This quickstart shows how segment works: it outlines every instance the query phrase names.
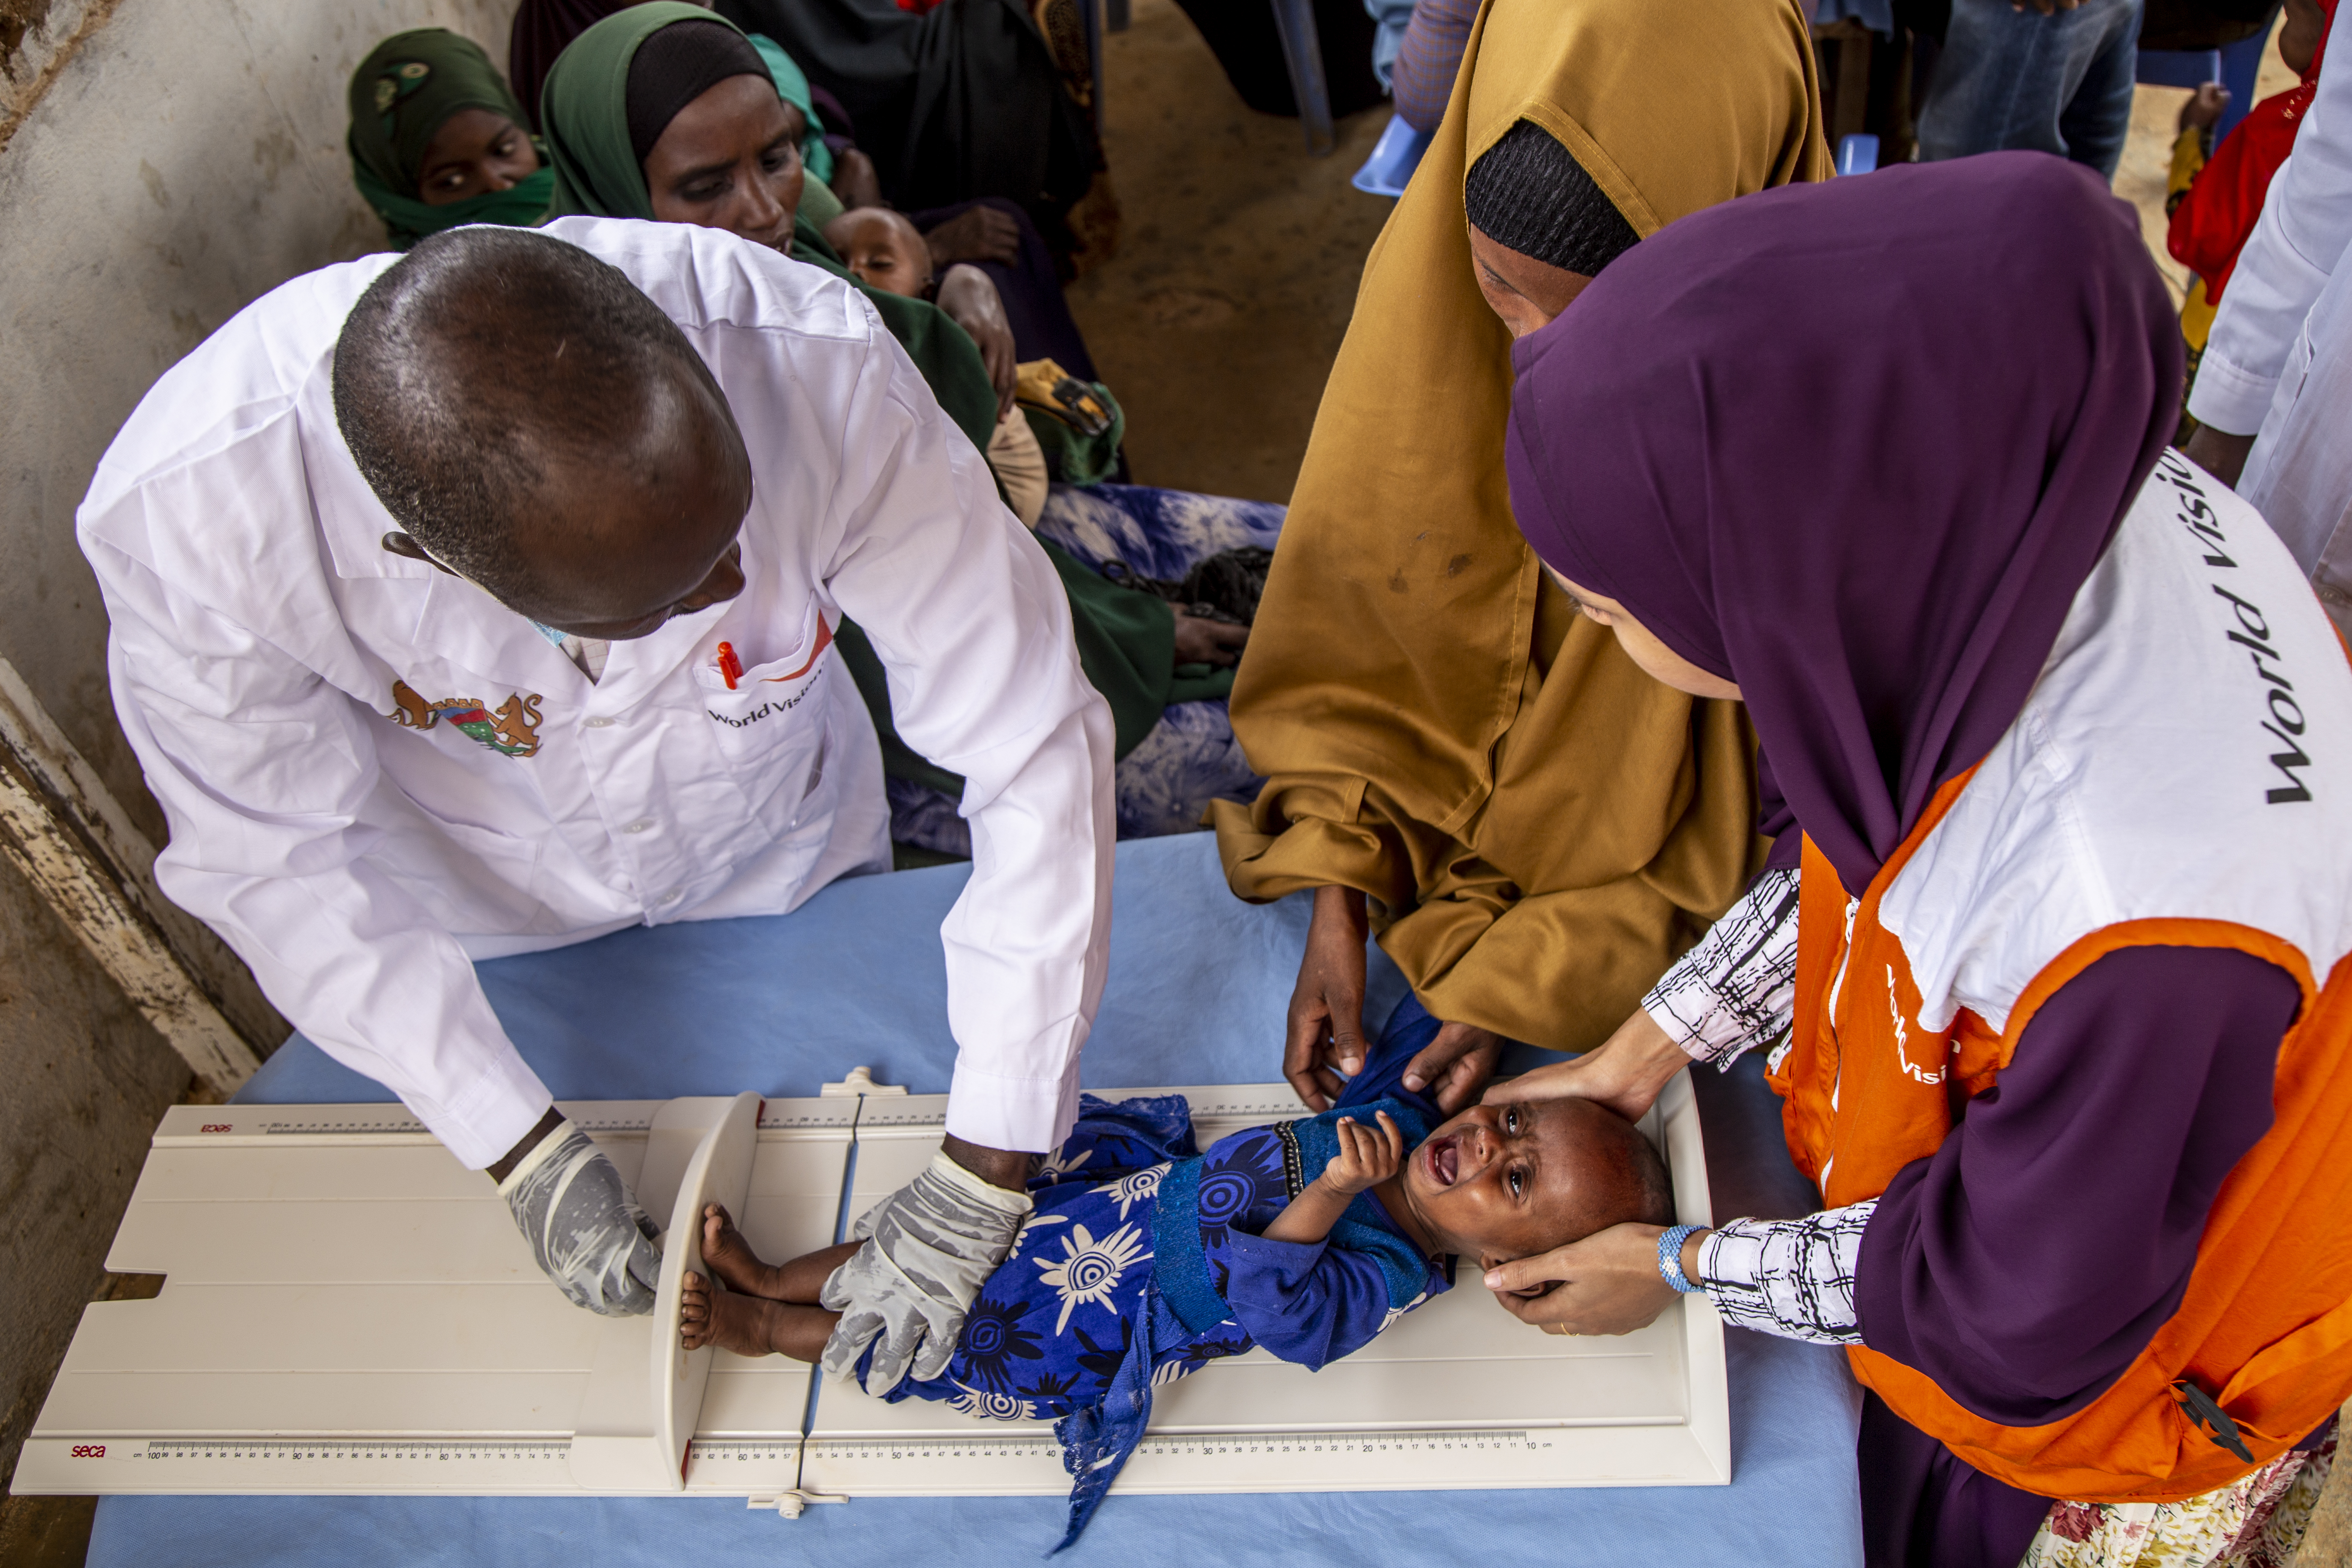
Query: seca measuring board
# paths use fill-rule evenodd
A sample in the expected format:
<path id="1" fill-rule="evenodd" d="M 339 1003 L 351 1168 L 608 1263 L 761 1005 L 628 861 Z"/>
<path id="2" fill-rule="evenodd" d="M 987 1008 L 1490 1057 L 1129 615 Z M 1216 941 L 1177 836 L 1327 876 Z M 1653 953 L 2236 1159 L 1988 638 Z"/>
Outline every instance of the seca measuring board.
<path id="1" fill-rule="evenodd" d="M 728 1204 L 755 1251 L 773 1262 L 824 1246 L 928 1163 L 941 1138 L 946 1099 L 874 1089 L 861 1072 L 821 1099 L 582 1103 L 562 1109 L 610 1154 L 665 1236 L 663 1279 L 653 1317 L 604 1321 L 572 1307 L 540 1274 L 491 1183 L 464 1169 L 398 1105 L 175 1107 L 164 1117 L 107 1264 L 112 1271 L 165 1276 L 155 1299 L 92 1303 L 21 1456 L 12 1489 L 21 1494 L 189 1493 L 735 1495 L 797 1515 L 803 1503 L 866 1496 L 1066 1494 L 1069 1482 L 1047 1422 L 987 1419 L 919 1399 L 891 1405 L 786 1359 L 677 1349 L 678 1280 L 698 1259 L 693 1217 L 710 1198 Z M 1725 1484 L 1731 1477 L 1721 1324 L 1703 1297 L 1681 1298 L 1652 1326 L 1623 1338 L 1584 1340 L 1537 1334 L 1502 1313 L 1472 1277 L 1319 1374 L 1252 1351 L 1158 1389 L 1150 1432 L 1118 1482 L 1119 1491 L 1187 1492 Z M 1695 1100 L 1679 1077 L 1643 1125 L 1666 1157 L 1681 1220 L 1711 1219 Z M 1140 1091 L 1187 1095 L 1201 1147 L 1239 1128 L 1301 1114 L 1285 1084 Z"/>

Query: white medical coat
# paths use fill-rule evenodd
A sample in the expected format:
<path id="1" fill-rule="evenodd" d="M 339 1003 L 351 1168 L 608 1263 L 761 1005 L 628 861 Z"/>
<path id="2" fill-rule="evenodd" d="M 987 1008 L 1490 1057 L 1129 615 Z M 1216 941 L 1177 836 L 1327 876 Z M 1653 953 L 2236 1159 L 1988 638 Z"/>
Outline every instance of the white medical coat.
<path id="1" fill-rule="evenodd" d="M 2293 347 L 2318 298 L 2352 243 L 2352 80 L 2341 70 L 2325 71 L 2290 155 L 2273 176 L 2258 221 L 2241 253 L 2208 335 L 2188 405 L 2190 415 L 2225 433 L 2256 435 L 2273 405 Z"/>
<path id="2" fill-rule="evenodd" d="M 789 911 L 836 876 L 888 867 L 887 812 L 875 730 L 829 637 L 845 614 L 863 626 L 887 670 L 898 731 L 918 752 L 964 775 L 975 854 L 972 879 L 944 924 L 950 1026 L 961 1046 L 948 1125 L 959 1136 L 996 1148 L 1051 1148 L 1075 1116 L 1077 1057 L 1100 995 L 1107 948 L 1113 832 L 1111 717 L 1081 673 L 1057 574 L 867 304 L 839 280 L 728 234 L 689 226 L 577 217 L 545 230 L 620 268 L 676 321 L 725 390 L 751 455 L 756 493 L 740 536 L 747 587 L 739 597 L 613 647 L 599 682 L 480 587 L 381 547 L 394 527 L 340 438 L 331 398 L 331 352 L 348 310 L 395 258 L 380 255 L 296 279 L 244 310 L 157 382 L 108 450 L 78 520 L 111 619 L 110 668 L 118 713 L 173 830 L 155 870 L 163 890 L 228 940 L 282 1012 L 332 1057 L 391 1088 L 463 1162 L 478 1168 L 507 1153 L 551 1102 L 485 1001 L 470 961 L 567 944 L 634 924 Z M 731 691 L 716 664 L 724 639 L 746 668 Z"/>

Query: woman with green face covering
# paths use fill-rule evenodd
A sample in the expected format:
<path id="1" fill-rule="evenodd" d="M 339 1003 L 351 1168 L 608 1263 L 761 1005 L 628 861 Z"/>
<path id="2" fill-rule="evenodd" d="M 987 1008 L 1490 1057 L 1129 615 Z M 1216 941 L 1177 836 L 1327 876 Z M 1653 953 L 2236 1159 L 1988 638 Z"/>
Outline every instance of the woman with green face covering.
<path id="1" fill-rule="evenodd" d="M 554 214 L 649 219 L 724 229 L 834 274 L 859 290 L 906 351 L 951 420 L 984 452 L 1009 402 L 1010 380 L 997 387 L 965 327 L 977 302 L 1003 314 L 992 282 L 972 267 L 951 268 L 939 286 L 937 305 L 859 283 L 802 211 L 801 118 L 783 101 L 761 56 L 735 26 L 680 0 L 657 0 L 611 16 L 583 31 L 554 62 L 541 95 L 540 121 L 558 178 Z M 1077 647 L 1087 678 L 1111 706 L 1122 760 L 1156 733 L 1171 703 L 1222 694 L 1230 674 L 1177 666 L 1233 665 L 1240 629 L 1177 614 L 1165 599 L 1120 587 L 1049 541 L 1041 540 L 1068 591 Z M 924 792 L 944 795 L 950 816 L 963 782 L 911 752 L 895 735 L 882 669 L 862 634 L 845 622 L 836 637 L 880 733 L 899 841 L 952 852 L 959 845 L 896 820 Z M 1011 371 L 1010 331 L 1003 332 L 1004 369 Z"/>
<path id="2" fill-rule="evenodd" d="M 446 29 L 427 28 L 397 34 L 376 46 L 355 70 L 349 89 L 351 124 L 347 141 L 356 185 L 384 223 L 392 247 L 404 251 L 425 235 L 467 224 L 537 225 L 548 213 L 555 179 L 523 125 L 524 115 L 508 85 L 478 45 Z"/>

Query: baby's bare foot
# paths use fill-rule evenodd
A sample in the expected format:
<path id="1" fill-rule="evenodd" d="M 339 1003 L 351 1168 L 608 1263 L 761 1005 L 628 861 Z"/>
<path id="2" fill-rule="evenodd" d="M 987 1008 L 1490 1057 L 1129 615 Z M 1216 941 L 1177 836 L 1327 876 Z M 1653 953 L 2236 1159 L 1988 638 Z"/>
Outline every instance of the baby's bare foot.
<path id="1" fill-rule="evenodd" d="M 682 1346 L 689 1352 L 711 1345 L 749 1358 L 777 1352 L 812 1363 L 818 1359 L 838 1315 L 814 1308 L 787 1304 L 719 1289 L 707 1276 L 689 1270 L 683 1277 L 679 1325 Z"/>
<path id="2" fill-rule="evenodd" d="M 701 1256 L 708 1269 L 732 1292 L 770 1300 L 784 1300 L 780 1269 L 765 1264 L 752 1253 L 723 1205 L 709 1203 L 705 1207 Z"/>
<path id="3" fill-rule="evenodd" d="M 710 1345 L 746 1356 L 761 1356 L 772 1352 L 772 1336 L 763 1309 L 772 1310 L 773 1304 L 752 1297 L 716 1289 L 709 1279 L 689 1270 L 683 1277 L 680 1314 L 681 1342 L 688 1352 Z"/>

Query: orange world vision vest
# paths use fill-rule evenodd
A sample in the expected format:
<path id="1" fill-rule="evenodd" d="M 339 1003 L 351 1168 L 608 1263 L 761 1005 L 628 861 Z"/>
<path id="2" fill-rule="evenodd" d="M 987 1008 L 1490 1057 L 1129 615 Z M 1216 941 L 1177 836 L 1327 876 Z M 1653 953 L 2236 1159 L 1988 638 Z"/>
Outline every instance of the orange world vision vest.
<path id="1" fill-rule="evenodd" d="M 1964 1007 L 1940 1033 L 1919 1025 L 1920 998 L 1902 944 L 1877 919 L 1883 896 L 1969 782 L 1951 779 L 1860 900 L 1850 905 L 1836 872 L 1809 838 L 1804 844 L 1793 1040 L 1772 1076 L 1794 1159 L 1833 1208 L 1878 1196 L 1899 1169 L 1937 1151 L 1969 1099 L 1992 1086 L 2043 1001 L 2103 954 L 2134 945 L 2224 947 L 2252 952 L 2296 976 L 2305 1001 L 2276 1058 L 2273 1125 L 2228 1175 L 2209 1214 L 2188 1289 L 2176 1312 L 2111 1387 L 2074 1414 L 2039 1426 L 2008 1426 L 1970 1413 L 1923 1373 L 1861 1345 L 1848 1348 L 1853 1373 L 1896 1413 L 1979 1470 L 2035 1495 L 2084 1501 L 2175 1501 L 2234 1482 L 2311 1434 L 2352 1394 L 2352 1150 L 2340 1134 L 2352 1121 L 2352 956 L 2339 962 L 2322 985 L 2291 943 L 2240 923 L 2184 919 L 2135 920 L 2097 930 L 2076 942 L 2036 974 L 2000 1033 Z M 2187 1381 L 2215 1397 L 2252 1458 L 2240 1458 L 2191 1419 L 2175 1385 Z"/>

